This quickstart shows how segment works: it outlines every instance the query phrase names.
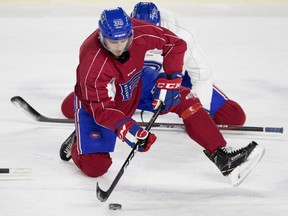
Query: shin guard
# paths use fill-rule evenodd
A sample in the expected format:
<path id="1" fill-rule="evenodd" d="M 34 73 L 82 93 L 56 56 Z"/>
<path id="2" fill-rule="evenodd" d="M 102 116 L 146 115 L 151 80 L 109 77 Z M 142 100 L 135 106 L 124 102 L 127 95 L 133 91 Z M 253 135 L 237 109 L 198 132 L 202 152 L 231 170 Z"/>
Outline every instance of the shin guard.
<path id="1" fill-rule="evenodd" d="M 198 98 L 187 88 L 183 88 L 181 91 L 181 100 L 179 104 L 175 108 L 173 111 L 177 114 L 182 118 L 188 135 L 192 139 L 200 145 L 211 153 L 214 153 L 218 148 L 226 146 L 226 142 L 219 130 L 212 119 L 207 112 L 203 109 L 201 104 Z"/>

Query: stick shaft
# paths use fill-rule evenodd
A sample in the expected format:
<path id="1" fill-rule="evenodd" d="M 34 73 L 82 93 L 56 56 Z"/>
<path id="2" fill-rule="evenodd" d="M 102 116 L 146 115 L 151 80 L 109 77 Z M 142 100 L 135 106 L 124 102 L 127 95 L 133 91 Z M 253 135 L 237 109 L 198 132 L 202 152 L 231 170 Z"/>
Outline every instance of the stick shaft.
<path id="1" fill-rule="evenodd" d="M 0 168 L 0 174 L 27 174 L 31 173 L 31 168 Z"/>
<path id="2" fill-rule="evenodd" d="M 217 125 L 218 129 L 222 131 L 239 131 L 256 132 L 260 132 L 279 133 L 283 133 L 284 129 L 283 127 L 270 127 L 252 126 L 242 126 L 224 125 Z M 181 129 L 185 129 L 185 125 L 182 123 L 157 123 L 157 122 L 153 124 L 153 128 L 170 128 L 174 129 L 178 128 Z M 139 122 L 138 124 L 141 126 L 145 126 L 148 124 L 145 122 Z"/>
<path id="3" fill-rule="evenodd" d="M 41 114 L 36 110 L 27 102 L 21 97 L 19 96 L 15 96 L 11 98 L 11 102 L 16 106 L 20 108 L 28 115 L 35 120 L 39 122 L 54 123 L 70 123 L 74 124 L 74 119 L 56 118 L 52 118 L 45 116 Z M 223 125 L 217 125 L 218 129 L 222 131 L 239 131 L 254 132 L 275 133 L 283 133 L 284 130 L 283 127 L 271 127 L 249 126 L 243 126 Z M 175 128 L 185 129 L 185 128 L 184 124 L 178 123 L 154 123 L 152 127 L 165 128 L 170 128 L 177 129 Z M 138 122 L 138 124 L 144 127 L 149 123 L 146 122 Z"/>
<path id="4" fill-rule="evenodd" d="M 119 181 L 124 173 L 125 169 L 127 168 L 130 163 L 130 162 L 135 155 L 136 152 L 139 144 L 139 142 L 137 142 L 128 156 L 117 175 L 113 181 L 111 185 L 107 191 L 103 191 L 99 186 L 98 181 L 97 184 L 96 193 L 97 197 L 101 202 L 105 202 L 113 191 Z M 147 123 L 145 130 L 149 131 L 153 125 L 160 113 L 163 107 L 163 104 L 161 104 L 157 110 L 151 118 L 149 122 L 150 123 Z"/>

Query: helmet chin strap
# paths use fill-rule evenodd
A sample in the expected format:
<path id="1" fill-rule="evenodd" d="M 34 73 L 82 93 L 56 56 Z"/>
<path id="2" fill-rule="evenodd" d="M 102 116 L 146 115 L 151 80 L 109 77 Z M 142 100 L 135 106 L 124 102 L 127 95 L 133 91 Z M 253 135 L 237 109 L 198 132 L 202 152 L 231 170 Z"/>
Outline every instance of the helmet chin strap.
<path id="1" fill-rule="evenodd" d="M 100 31 L 99 34 L 99 39 L 103 47 L 108 51 L 109 51 L 108 47 L 106 46 L 104 38 L 102 34 L 101 33 Z"/>

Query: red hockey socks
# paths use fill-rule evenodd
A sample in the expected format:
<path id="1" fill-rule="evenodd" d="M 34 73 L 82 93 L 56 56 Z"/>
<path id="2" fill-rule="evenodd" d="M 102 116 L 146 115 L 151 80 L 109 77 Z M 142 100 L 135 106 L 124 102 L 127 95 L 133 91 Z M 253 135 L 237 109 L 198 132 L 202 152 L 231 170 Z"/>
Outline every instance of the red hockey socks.
<path id="1" fill-rule="evenodd" d="M 78 155 L 77 147 L 76 143 L 74 144 L 73 144 L 71 152 L 72 158 L 74 162 L 80 170 L 88 176 L 93 177 L 97 177 L 101 176 L 107 172 L 110 167 L 112 163 L 112 160 L 109 153 L 98 153 L 90 154 Z"/>
<path id="2" fill-rule="evenodd" d="M 212 119 L 207 112 L 203 109 L 201 104 L 199 100 L 190 90 L 191 89 L 183 88 L 181 90 L 181 100 L 179 104 L 172 110 L 182 118 L 188 135 L 192 139 L 200 145 L 211 153 L 214 153 L 218 148 L 226 146 L 226 142 L 219 130 Z"/>
<path id="3" fill-rule="evenodd" d="M 200 145 L 211 153 L 214 153 L 218 148 L 226 146 L 226 142 L 219 130 L 211 118 L 204 109 L 200 109 L 188 118 L 184 119 L 184 123 L 186 130 L 186 131 L 190 138 L 197 142 Z"/>
<path id="4" fill-rule="evenodd" d="M 214 118 L 213 119 L 216 124 L 221 125 L 244 125 L 245 121 L 246 121 L 246 117 L 245 113 L 239 104 L 232 100 L 228 99 L 218 111 L 214 114 Z"/>

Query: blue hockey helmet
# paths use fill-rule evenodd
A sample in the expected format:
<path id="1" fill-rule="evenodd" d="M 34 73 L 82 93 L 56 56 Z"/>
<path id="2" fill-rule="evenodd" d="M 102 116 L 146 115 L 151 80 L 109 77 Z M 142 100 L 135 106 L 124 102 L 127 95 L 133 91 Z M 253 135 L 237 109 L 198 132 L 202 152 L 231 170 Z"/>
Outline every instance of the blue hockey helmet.
<path id="1" fill-rule="evenodd" d="M 105 10 L 102 13 L 100 17 L 99 24 L 100 33 L 103 38 L 107 38 L 111 40 L 120 40 L 128 38 L 133 35 L 133 30 L 131 20 L 130 18 L 121 7 L 116 7 L 118 8 Z"/>
<path id="2" fill-rule="evenodd" d="M 158 26 L 160 26 L 160 12 L 155 4 L 151 2 L 140 2 L 135 5 L 133 10 L 131 14 L 131 17 L 138 19 L 145 20 L 149 22 Z"/>

